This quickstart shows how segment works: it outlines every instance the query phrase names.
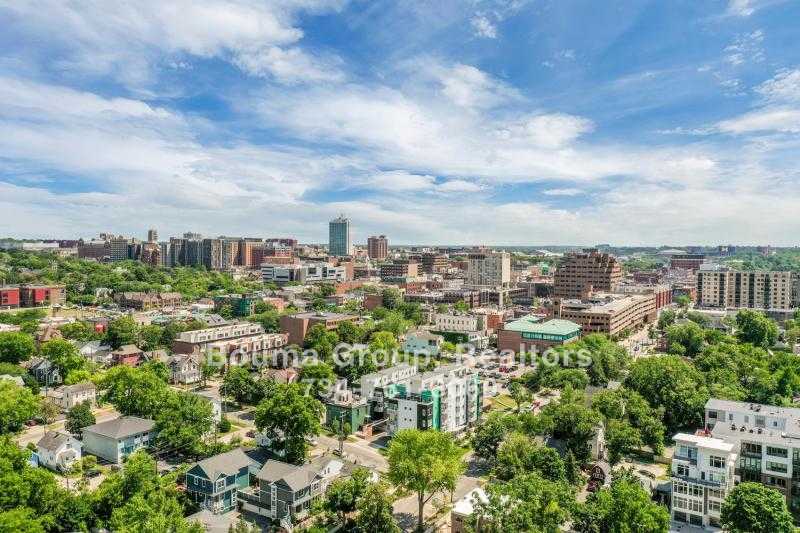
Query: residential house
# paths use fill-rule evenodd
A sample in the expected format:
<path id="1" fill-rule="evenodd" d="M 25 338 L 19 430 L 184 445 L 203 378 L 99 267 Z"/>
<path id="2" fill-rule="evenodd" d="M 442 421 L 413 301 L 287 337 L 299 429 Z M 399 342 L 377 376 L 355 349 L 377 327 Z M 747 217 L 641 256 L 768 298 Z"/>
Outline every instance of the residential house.
<path id="1" fill-rule="evenodd" d="M 62 394 L 61 403 L 62 408 L 66 411 L 70 410 L 76 405 L 80 404 L 87 401 L 93 405 L 96 399 L 96 388 L 94 384 L 89 381 L 65 386 L 61 390 Z"/>
<path id="2" fill-rule="evenodd" d="M 123 416 L 116 419 L 89 426 L 82 429 L 83 444 L 85 452 L 97 456 L 113 463 L 119 464 L 129 455 L 139 449 L 148 447 L 155 438 L 154 421 L 133 416 Z"/>
<path id="3" fill-rule="evenodd" d="M 177 384 L 190 384 L 199 382 L 201 378 L 200 363 L 197 356 L 186 354 L 176 354 L 171 357 L 167 363 L 170 373 L 170 382 Z"/>
<path id="4" fill-rule="evenodd" d="M 237 448 L 228 452 L 216 455 L 199 462 L 192 466 L 186 473 L 186 491 L 188 496 L 202 507 L 217 515 L 236 509 L 239 490 L 248 488 L 250 484 L 250 474 L 256 472 L 260 465 L 245 454 L 241 448 Z"/>
<path id="5" fill-rule="evenodd" d="M 39 463 L 52 470 L 63 472 L 69 470 L 74 463 L 81 459 L 82 453 L 81 454 L 82 445 L 80 441 L 67 433 L 58 431 L 47 431 L 37 444 L 37 454 L 39 459 Z"/>
<path id="6" fill-rule="evenodd" d="M 111 346 L 104 344 L 100 339 L 83 343 L 78 343 L 79 353 L 88 360 L 94 363 L 105 365 L 111 364 L 112 360 L 111 354 L 112 350 Z"/>
<path id="7" fill-rule="evenodd" d="M 324 495 L 330 483 L 343 474 L 346 468 L 344 462 L 338 459 L 323 456 L 301 466 L 294 465 L 275 460 L 267 461 L 256 476 L 257 485 L 240 494 L 243 509 L 279 521 L 284 527 L 291 528 L 294 523 L 306 516 L 313 502 Z"/>
<path id="8" fill-rule="evenodd" d="M 217 424 L 221 421 L 223 413 L 223 400 L 219 393 L 210 389 L 209 390 L 193 391 L 194 394 L 204 399 L 210 403 L 212 407 L 212 415 L 213 419 Z"/>
<path id="9" fill-rule="evenodd" d="M 454 504 L 451 511 L 451 533 L 467 533 L 473 531 L 470 523 L 477 503 L 488 503 L 488 496 L 482 488 L 478 487 L 469 492 Z"/>
<path id="10" fill-rule="evenodd" d="M 402 350 L 407 353 L 418 354 L 434 357 L 438 355 L 442 344 L 445 341 L 443 336 L 431 333 L 427 331 L 422 330 L 407 333 L 402 346 Z"/>
<path id="11" fill-rule="evenodd" d="M 38 382 L 46 386 L 51 386 L 61 384 L 63 380 L 58 367 L 47 359 L 39 357 L 33 357 L 28 363 L 28 369 Z"/>
<path id="12" fill-rule="evenodd" d="M 142 360 L 144 356 L 144 352 L 136 346 L 132 344 L 124 345 L 111 353 L 112 361 L 113 364 L 118 365 L 122 364 L 130 366 L 137 366 Z"/>

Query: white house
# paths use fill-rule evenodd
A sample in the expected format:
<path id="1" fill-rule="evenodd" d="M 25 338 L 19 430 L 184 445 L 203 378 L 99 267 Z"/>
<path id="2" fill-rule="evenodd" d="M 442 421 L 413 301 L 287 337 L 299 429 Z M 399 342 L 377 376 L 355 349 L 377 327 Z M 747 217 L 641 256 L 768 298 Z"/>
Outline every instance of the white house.
<path id="1" fill-rule="evenodd" d="M 96 388 L 94 384 L 90 382 L 76 383 L 78 384 L 64 386 L 61 390 L 62 396 L 61 401 L 61 405 L 64 410 L 69 410 L 77 405 L 88 401 L 91 405 L 95 405 L 96 393 Z"/>
<path id="2" fill-rule="evenodd" d="M 82 455 L 82 446 L 81 442 L 67 433 L 54 431 L 48 431 L 37 444 L 37 453 L 39 457 L 39 462 L 48 468 L 58 471 L 66 471 L 77 461 L 81 459 Z"/>

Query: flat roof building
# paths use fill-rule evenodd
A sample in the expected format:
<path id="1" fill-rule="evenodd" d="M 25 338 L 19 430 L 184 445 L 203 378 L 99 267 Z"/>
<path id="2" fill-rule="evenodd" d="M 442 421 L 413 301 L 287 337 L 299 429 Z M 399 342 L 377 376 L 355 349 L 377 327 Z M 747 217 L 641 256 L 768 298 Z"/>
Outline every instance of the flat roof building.
<path id="1" fill-rule="evenodd" d="M 578 340 L 581 332 L 581 325 L 571 321 L 562 319 L 554 319 L 543 321 L 535 315 L 529 315 L 504 324 L 498 332 L 498 347 L 499 351 L 510 350 L 519 353 L 523 351 L 528 352 L 534 350 L 545 350 L 550 347 L 566 344 Z"/>
<path id="2" fill-rule="evenodd" d="M 614 256 L 606 253 L 601 253 L 596 249 L 586 249 L 581 252 L 573 252 L 565 255 L 563 263 L 559 266 L 554 275 L 554 281 L 553 296 L 563 298 L 582 298 L 591 296 L 594 291 L 613 292 L 622 279 L 622 269 Z"/>

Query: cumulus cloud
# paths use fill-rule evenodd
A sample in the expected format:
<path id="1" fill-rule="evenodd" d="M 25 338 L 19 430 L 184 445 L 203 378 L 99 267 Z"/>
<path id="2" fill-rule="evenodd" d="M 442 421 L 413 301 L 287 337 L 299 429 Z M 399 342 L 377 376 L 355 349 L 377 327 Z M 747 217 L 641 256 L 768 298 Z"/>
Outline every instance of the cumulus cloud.
<path id="1" fill-rule="evenodd" d="M 497 37 L 497 27 L 484 15 L 475 15 L 470 21 L 475 35 L 479 37 L 494 39 Z"/>

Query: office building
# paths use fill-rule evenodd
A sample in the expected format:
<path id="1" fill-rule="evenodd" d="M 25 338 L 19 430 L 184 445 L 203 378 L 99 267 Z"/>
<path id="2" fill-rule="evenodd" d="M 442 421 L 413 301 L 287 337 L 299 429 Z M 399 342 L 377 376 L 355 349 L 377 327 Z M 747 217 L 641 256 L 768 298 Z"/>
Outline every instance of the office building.
<path id="1" fill-rule="evenodd" d="M 792 273 L 788 271 L 736 271 L 722 266 L 710 265 L 700 269 L 697 274 L 697 306 L 728 309 L 751 308 L 769 310 L 787 310 L 792 308 L 792 294 L 793 282 Z"/>
<path id="2" fill-rule="evenodd" d="M 131 258 L 129 248 L 132 243 L 133 242 L 129 239 L 119 236 L 120 237 L 115 237 L 109 240 L 109 252 L 111 261 L 119 261 L 126 260 Z"/>
<path id="3" fill-rule="evenodd" d="M 467 271 L 466 284 L 474 286 L 501 287 L 505 287 L 509 285 L 511 280 L 511 264 L 510 255 L 506 252 L 481 252 L 479 253 L 472 253 L 467 256 Z"/>
<path id="4" fill-rule="evenodd" d="M 621 294 L 638 294 L 642 295 L 651 294 L 655 296 L 656 311 L 664 307 L 671 304 L 673 300 L 673 290 L 669 285 L 665 284 L 628 283 L 619 284 L 617 291 Z"/>
<path id="5" fill-rule="evenodd" d="M 155 243 L 158 242 L 158 233 L 156 229 L 149 229 L 147 235 L 147 242 L 151 243 Z"/>
<path id="6" fill-rule="evenodd" d="M 384 234 L 379 236 L 372 236 L 368 238 L 367 246 L 369 258 L 381 261 L 385 260 L 388 256 L 388 240 Z"/>
<path id="7" fill-rule="evenodd" d="M 402 281 L 408 278 L 416 278 L 419 274 L 418 263 L 408 260 L 396 260 L 391 262 L 381 264 L 379 268 L 381 281 L 394 281 L 398 280 Z"/>
<path id="8" fill-rule="evenodd" d="M 699 270 L 702 265 L 706 263 L 706 256 L 703 254 L 676 254 L 671 256 L 670 261 L 670 267 L 674 269 L 682 269 L 695 271 Z"/>
<path id="9" fill-rule="evenodd" d="M 554 275 L 554 281 L 553 296 L 561 298 L 582 298 L 591 296 L 594 291 L 609 292 L 614 292 L 622 279 L 622 269 L 614 256 L 606 253 L 601 253 L 594 249 L 587 249 L 581 252 L 574 252 L 566 255 L 563 262 L 558 268 Z"/>
<path id="10" fill-rule="evenodd" d="M 567 320 L 580 324 L 584 335 L 592 333 L 604 333 L 610 335 L 616 335 L 626 330 L 630 332 L 654 322 L 657 318 L 655 294 L 635 294 L 629 295 L 598 293 L 592 297 L 578 300 L 555 300 L 552 307 L 553 317 Z"/>
<path id="11" fill-rule="evenodd" d="M 448 265 L 447 257 L 443 254 L 434 253 L 423 253 L 420 258 L 421 268 L 422 272 L 428 275 L 442 272 L 447 269 Z"/>
<path id="12" fill-rule="evenodd" d="M 202 264 L 209 270 L 223 270 L 223 239 L 217 239 L 209 238 L 202 240 Z"/>
<path id="13" fill-rule="evenodd" d="M 351 256 L 353 252 L 351 237 L 350 219 L 341 215 L 329 223 L 329 255 L 334 256 Z"/>

